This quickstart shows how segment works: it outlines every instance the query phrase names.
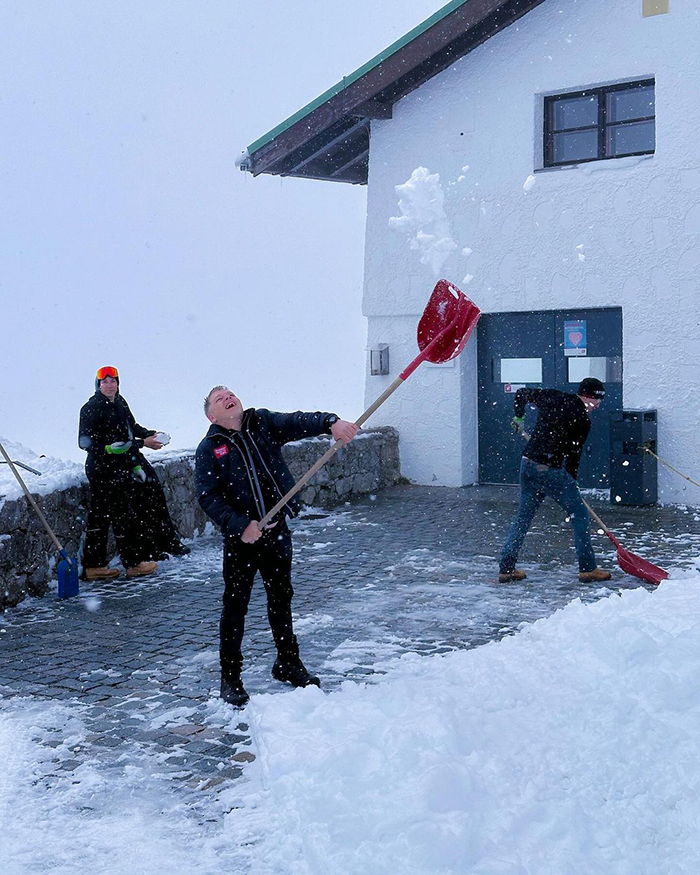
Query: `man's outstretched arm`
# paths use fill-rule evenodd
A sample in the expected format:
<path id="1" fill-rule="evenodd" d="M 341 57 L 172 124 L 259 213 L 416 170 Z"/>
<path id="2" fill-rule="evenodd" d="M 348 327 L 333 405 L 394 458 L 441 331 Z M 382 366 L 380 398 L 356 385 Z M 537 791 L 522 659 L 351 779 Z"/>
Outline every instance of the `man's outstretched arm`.
<path id="1" fill-rule="evenodd" d="M 352 423 L 341 419 L 335 414 L 320 411 L 309 413 L 299 411 L 292 413 L 283 413 L 268 411 L 259 411 L 266 416 L 271 433 L 274 439 L 281 443 L 327 434 L 332 434 L 336 440 L 343 440 L 346 444 L 353 438 L 357 431 L 357 427 Z M 338 437 L 335 430 L 343 437 Z"/>

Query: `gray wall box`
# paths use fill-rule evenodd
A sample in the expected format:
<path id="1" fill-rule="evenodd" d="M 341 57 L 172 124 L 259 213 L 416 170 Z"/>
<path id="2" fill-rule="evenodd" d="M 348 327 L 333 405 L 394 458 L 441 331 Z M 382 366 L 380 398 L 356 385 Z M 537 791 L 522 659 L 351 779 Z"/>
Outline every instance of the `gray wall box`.
<path id="1" fill-rule="evenodd" d="M 643 0 L 642 7 L 642 13 L 644 17 L 649 17 L 657 15 L 669 13 L 670 9 L 670 0 Z"/>
<path id="2" fill-rule="evenodd" d="M 387 375 L 390 373 L 389 354 L 389 346 L 385 343 L 380 343 L 370 349 L 370 375 Z"/>

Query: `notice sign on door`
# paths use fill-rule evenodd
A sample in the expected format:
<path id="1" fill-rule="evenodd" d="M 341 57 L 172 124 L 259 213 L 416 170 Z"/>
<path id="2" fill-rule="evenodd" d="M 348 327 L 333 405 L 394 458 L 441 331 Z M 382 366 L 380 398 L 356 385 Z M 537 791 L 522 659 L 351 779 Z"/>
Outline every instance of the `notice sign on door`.
<path id="1" fill-rule="evenodd" d="M 587 353 L 587 324 L 586 320 L 580 320 L 576 321 L 564 321 L 564 356 L 585 356 Z"/>

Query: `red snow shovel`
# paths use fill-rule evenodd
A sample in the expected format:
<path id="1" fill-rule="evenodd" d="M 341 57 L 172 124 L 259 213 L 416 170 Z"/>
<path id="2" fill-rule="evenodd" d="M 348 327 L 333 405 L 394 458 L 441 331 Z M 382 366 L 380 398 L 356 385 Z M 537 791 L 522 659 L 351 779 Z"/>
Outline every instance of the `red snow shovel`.
<path id="1" fill-rule="evenodd" d="M 443 278 L 436 284 L 418 325 L 417 332 L 417 343 L 421 352 L 401 373 L 396 379 L 362 414 L 355 423 L 359 428 L 424 361 L 439 364 L 449 361 L 461 353 L 480 316 L 480 309 L 455 286 Z M 265 516 L 257 523 L 261 531 L 275 515 L 342 446 L 342 442 L 336 441 Z"/>
<path id="2" fill-rule="evenodd" d="M 68 556 L 66 551 L 58 540 L 41 510 L 32 496 L 17 469 L 7 453 L 4 447 L 0 442 L 0 452 L 21 486 L 30 504 L 36 512 L 59 553 L 61 558 L 57 565 L 58 593 L 59 599 L 69 598 L 78 595 L 79 589 L 77 560 Z"/>
<path id="3" fill-rule="evenodd" d="M 649 561 L 642 558 L 623 548 L 617 539 L 600 518 L 584 500 L 583 502 L 591 516 L 603 530 L 616 548 L 618 564 L 624 572 L 650 583 L 657 585 L 663 580 L 669 577 L 668 573 Z"/>

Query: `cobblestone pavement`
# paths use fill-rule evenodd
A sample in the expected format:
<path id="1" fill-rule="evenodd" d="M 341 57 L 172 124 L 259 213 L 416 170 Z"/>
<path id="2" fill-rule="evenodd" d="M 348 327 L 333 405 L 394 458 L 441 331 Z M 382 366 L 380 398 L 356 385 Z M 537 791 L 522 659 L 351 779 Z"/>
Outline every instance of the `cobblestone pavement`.
<path id="1" fill-rule="evenodd" d="M 156 575 L 139 580 L 83 585 L 80 597 L 69 601 L 30 600 L 0 616 L 0 693 L 5 700 L 24 697 L 65 702 L 79 708 L 87 733 L 78 745 L 68 748 L 60 726 L 42 743 L 62 750 L 37 778 L 50 787 L 67 780 L 86 761 L 123 778 L 136 767 L 156 778 L 172 804 L 186 804 L 194 817 L 215 822 L 221 792 L 257 756 L 245 717 L 231 723 L 232 710 L 219 703 L 217 636 L 222 587 L 220 538 L 212 533 L 194 542 L 192 555 L 162 563 Z M 610 585 L 579 585 L 570 529 L 558 507 L 546 502 L 528 537 L 521 558 L 529 578 L 521 584 L 498 585 L 496 559 L 515 508 L 518 491 L 510 487 L 446 488 L 397 487 L 331 512 L 307 510 L 294 524 L 296 628 L 306 664 L 321 675 L 324 690 L 334 690 L 344 679 L 369 680 L 381 674 L 390 660 L 410 650 L 426 654 L 471 647 L 516 631 L 520 626 L 547 615 L 576 597 L 590 602 L 616 589 L 644 585 L 618 570 L 611 545 L 605 537 L 595 537 L 601 566 L 615 570 Z M 670 568 L 691 567 L 700 554 L 700 513 L 682 508 L 627 508 L 596 502 L 599 512 L 628 548 Z M 249 692 L 291 692 L 269 676 L 274 653 L 266 618 L 263 587 L 257 583 L 251 603 L 245 642 L 244 679 Z"/>

